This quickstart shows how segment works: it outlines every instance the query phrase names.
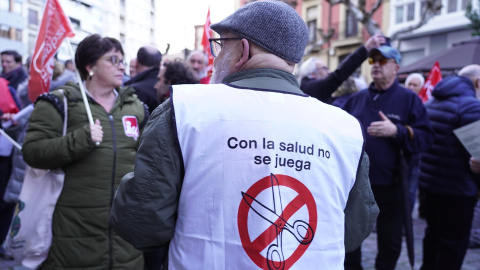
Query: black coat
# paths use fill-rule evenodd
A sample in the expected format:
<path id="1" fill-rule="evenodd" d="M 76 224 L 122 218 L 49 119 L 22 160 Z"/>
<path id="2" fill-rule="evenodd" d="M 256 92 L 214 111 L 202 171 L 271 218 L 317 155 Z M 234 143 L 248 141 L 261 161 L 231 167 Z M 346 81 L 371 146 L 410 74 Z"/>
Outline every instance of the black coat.
<path id="1" fill-rule="evenodd" d="M 152 68 L 139 73 L 124 84 L 131 86 L 135 89 L 135 92 L 139 99 L 149 107 L 150 115 L 153 111 L 159 104 L 157 97 L 156 89 L 154 87 L 158 80 L 157 76 L 159 72 L 159 68 Z"/>
<path id="2" fill-rule="evenodd" d="M 367 57 L 367 51 L 364 46 L 360 46 L 360 47 L 348 56 L 340 65 L 335 71 L 329 74 L 326 78 L 322 79 L 313 79 L 306 77 L 302 78 L 300 87 L 303 92 L 311 96 L 316 98 L 321 101 L 327 103 L 331 103 L 333 100 L 331 94 L 360 66 Z"/>
<path id="3" fill-rule="evenodd" d="M 443 195 L 460 196 L 476 196 L 480 182 L 479 177 L 470 170 L 469 165 L 470 154 L 466 150 L 453 132 L 453 130 L 471 123 L 480 120 L 480 102 L 476 99 L 474 86 L 472 82 L 469 78 L 460 76 L 450 76 L 445 78 L 436 85 L 432 92 L 432 98 L 425 105 L 428 112 L 430 122 L 432 127 L 435 132 L 435 139 L 432 148 L 425 152 L 421 156 L 419 182 L 420 186 L 427 191 Z"/>

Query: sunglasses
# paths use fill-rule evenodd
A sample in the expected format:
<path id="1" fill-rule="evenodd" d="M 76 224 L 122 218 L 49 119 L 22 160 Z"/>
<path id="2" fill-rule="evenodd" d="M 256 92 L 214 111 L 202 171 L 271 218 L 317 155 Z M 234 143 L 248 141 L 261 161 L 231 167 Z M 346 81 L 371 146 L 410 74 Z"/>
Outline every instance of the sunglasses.
<path id="1" fill-rule="evenodd" d="M 372 65 L 376 62 L 377 62 L 382 66 L 386 64 L 391 61 L 395 61 L 393 59 L 389 59 L 383 58 L 380 59 L 368 58 L 368 62 L 371 66 Z"/>

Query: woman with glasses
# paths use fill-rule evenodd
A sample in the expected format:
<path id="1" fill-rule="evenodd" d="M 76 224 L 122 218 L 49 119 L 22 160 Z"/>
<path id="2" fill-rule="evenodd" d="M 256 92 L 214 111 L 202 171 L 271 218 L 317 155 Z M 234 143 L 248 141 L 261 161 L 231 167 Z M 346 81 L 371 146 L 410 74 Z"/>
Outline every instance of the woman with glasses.
<path id="1" fill-rule="evenodd" d="M 83 80 L 95 125 L 89 124 L 79 85 L 69 82 L 62 89 L 40 96 L 32 113 L 29 128 L 23 146 L 24 159 L 32 168 L 51 169 L 61 167 L 65 173 L 64 186 L 55 208 L 52 228 L 53 238 L 49 254 L 41 269 L 142 269 L 144 263 L 142 253 L 126 242 L 113 232 L 108 222 L 110 208 L 117 186 L 124 175 L 133 170 L 135 156 L 141 130 L 149 115 L 131 87 L 122 88 L 122 76 L 125 70 L 124 53 L 120 42 L 114 38 L 104 37 L 95 34 L 87 37 L 79 44 L 75 56 L 76 66 Z M 63 136 L 63 128 L 64 116 L 67 120 L 66 136 Z M 64 108 L 64 95 L 67 99 L 68 107 Z"/>

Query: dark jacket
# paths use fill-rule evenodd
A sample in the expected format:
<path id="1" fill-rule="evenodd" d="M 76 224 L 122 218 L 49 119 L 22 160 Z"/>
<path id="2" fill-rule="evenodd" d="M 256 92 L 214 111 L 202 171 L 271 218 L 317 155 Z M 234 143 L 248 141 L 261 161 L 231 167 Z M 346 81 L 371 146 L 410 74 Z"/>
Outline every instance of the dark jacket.
<path id="1" fill-rule="evenodd" d="M 425 104 L 428 112 L 431 124 L 436 136 L 432 148 L 428 151 L 422 154 L 421 161 L 419 183 L 422 188 L 434 193 L 458 196 L 475 196 L 478 190 L 478 180 L 469 167 L 469 158 L 471 157 L 454 134 L 453 130 L 478 120 L 480 120 L 480 102 L 475 97 L 475 90 L 471 80 L 465 77 L 457 76 L 451 76 L 445 78 L 437 84 L 432 93 L 433 99 L 429 101 Z"/>
<path id="2" fill-rule="evenodd" d="M 335 71 L 329 74 L 326 78 L 322 79 L 313 79 L 306 77 L 302 78 L 300 88 L 303 92 L 311 96 L 316 98 L 321 101 L 327 103 L 331 103 L 332 99 L 331 94 L 357 69 L 363 62 L 367 57 L 367 51 L 364 46 L 360 46 L 360 47 L 348 56 L 340 65 Z"/>
<path id="3" fill-rule="evenodd" d="M 22 150 L 26 162 L 32 167 L 46 169 L 61 167 L 65 173 L 64 187 L 54 210 L 52 229 L 53 238 L 48 257 L 42 265 L 42 269 L 143 269 L 143 254 L 113 232 L 108 222 L 108 216 L 116 189 L 122 176 L 133 169 L 138 140 L 126 135 L 123 116 L 135 116 L 140 125 L 147 116 L 143 105 L 137 97 L 131 87 L 117 89 L 119 95 L 111 112 L 106 112 L 102 106 L 89 98 L 93 119 L 99 119 L 103 128 L 103 142 L 97 147 L 90 138 L 90 130 L 85 108 L 78 85 L 69 82 L 63 88 L 68 101 L 67 135 L 62 137 L 64 110 L 62 93 L 56 91 L 40 96 L 37 100 L 30 119 L 30 123 Z"/>
<path id="4" fill-rule="evenodd" d="M 149 112 L 152 113 L 153 111 L 159 104 L 157 97 L 157 93 L 154 87 L 158 80 L 157 76 L 159 72 L 159 68 L 151 68 L 140 73 L 135 76 L 125 83 L 126 86 L 130 86 L 134 88 L 137 95 L 140 100 L 146 104 L 149 108 Z"/>
<path id="5" fill-rule="evenodd" d="M 371 136 L 366 132 L 366 151 L 370 158 L 372 166 L 370 170 L 370 180 L 373 185 L 393 185 L 398 181 L 399 171 L 399 155 L 401 148 L 408 157 L 413 153 L 419 153 L 427 149 L 433 141 L 434 137 L 434 133 L 430 126 L 427 113 L 421 101 L 415 93 L 400 86 L 396 79 L 392 86 L 385 90 L 376 90 L 372 82 L 368 89 L 360 91 L 352 95 L 346 102 L 343 108 L 358 119 L 362 124 L 365 131 L 373 121 L 381 121 L 378 111 L 381 111 L 396 125 L 398 130 L 396 136 L 391 138 Z M 414 136 L 411 139 L 406 125 L 412 128 Z"/>
<path id="6" fill-rule="evenodd" d="M 14 87 L 12 88 L 17 89 L 19 84 L 28 78 L 27 74 L 22 66 L 19 67 L 7 73 L 0 74 L 0 77 L 2 77 L 8 80 L 9 82 L 9 86 Z"/>

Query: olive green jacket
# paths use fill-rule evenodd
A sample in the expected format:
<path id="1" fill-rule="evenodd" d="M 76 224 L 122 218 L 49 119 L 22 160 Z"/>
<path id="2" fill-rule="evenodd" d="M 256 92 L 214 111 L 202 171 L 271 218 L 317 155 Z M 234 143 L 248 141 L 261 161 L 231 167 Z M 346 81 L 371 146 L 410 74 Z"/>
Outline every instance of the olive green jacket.
<path id="1" fill-rule="evenodd" d="M 108 114 L 101 105 L 89 98 L 93 119 L 99 119 L 104 132 L 102 144 L 95 146 L 91 139 L 89 124 L 85 108 L 78 85 L 70 83 L 63 87 L 65 95 L 68 99 L 68 124 L 66 136 L 62 136 L 64 109 L 62 92 L 56 91 L 38 98 L 31 116 L 29 128 L 23 146 L 24 160 L 32 167 L 46 169 L 61 167 L 65 173 L 64 187 L 56 205 L 53 217 L 53 240 L 47 260 L 42 264 L 42 269 L 143 269 L 143 257 L 141 252 L 135 249 L 116 234 L 109 225 L 108 218 L 114 194 L 122 176 L 133 170 L 135 156 L 139 139 L 126 136 L 122 119 L 125 116 L 136 116 L 139 127 L 148 116 L 143 105 L 130 87 L 117 89 L 118 96 L 114 106 Z"/>

